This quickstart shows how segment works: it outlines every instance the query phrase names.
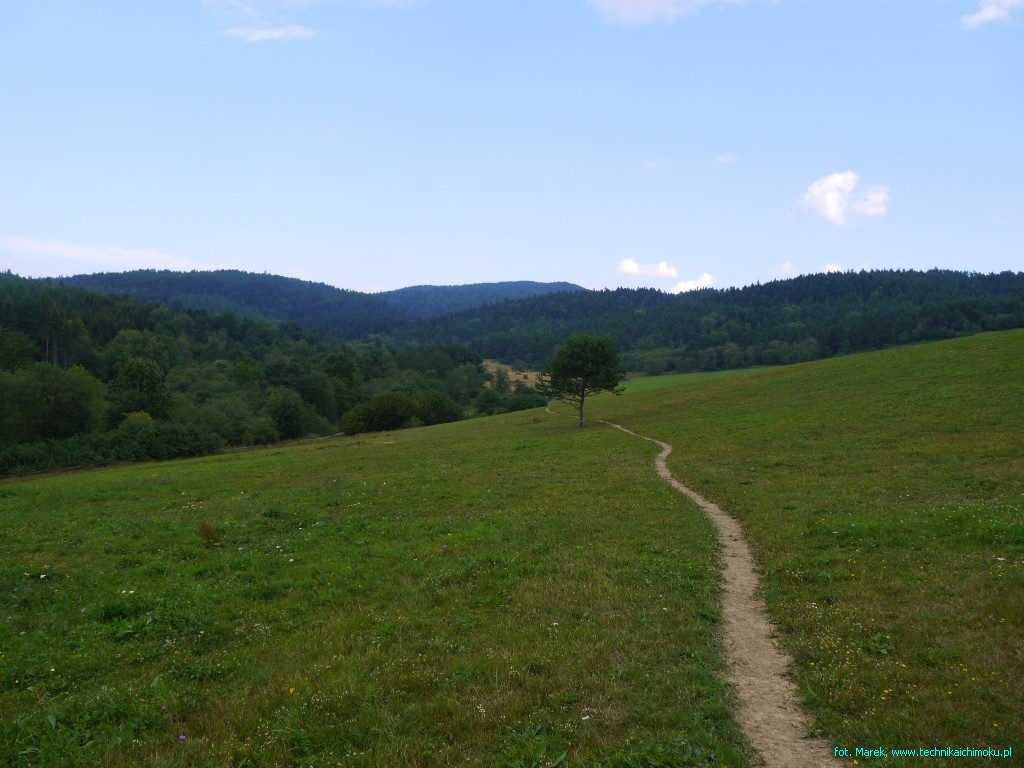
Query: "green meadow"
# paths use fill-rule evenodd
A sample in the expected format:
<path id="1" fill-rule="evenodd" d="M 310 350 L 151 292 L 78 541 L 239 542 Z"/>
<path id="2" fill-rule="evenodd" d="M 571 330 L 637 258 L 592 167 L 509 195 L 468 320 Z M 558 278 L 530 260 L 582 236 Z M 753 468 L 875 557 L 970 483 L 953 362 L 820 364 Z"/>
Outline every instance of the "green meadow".
<path id="1" fill-rule="evenodd" d="M 795 663 L 794 673 L 802 697 L 827 739 L 842 747 L 1014 747 L 1015 756 L 1024 750 L 1024 454 L 1024 332 L 1012 331 L 796 365 L 648 391 L 641 397 L 602 398 L 590 412 L 675 445 L 669 464 L 675 475 L 740 518 L 751 544 L 768 608 Z"/>
<path id="2" fill-rule="evenodd" d="M 767 369 L 763 368 L 752 368 L 748 369 L 734 369 L 721 371 L 688 373 L 667 374 L 655 376 L 640 376 L 628 379 L 622 383 L 623 392 L 627 394 L 634 394 L 684 385 L 689 387 L 698 384 L 708 384 L 740 376 L 749 376 Z"/>
<path id="3" fill-rule="evenodd" d="M 716 635 L 718 582 L 714 533 L 706 521 L 652 474 L 650 447 L 610 429 L 577 429 L 541 410 L 436 427 L 160 464 L 146 464 L 1 484 L 0 580 L 4 620 L 0 625 L 0 764 L 41 766 L 600 765 L 749 765 L 749 752 L 734 720 Z"/>
<path id="4" fill-rule="evenodd" d="M 654 476 L 655 446 L 592 421 L 583 429 L 540 410 L 446 425 L 154 464 L 0 482 L 0 764 L 16 766 L 438 766 L 749 766 L 757 763 L 736 722 L 718 633 L 718 559 L 713 529 L 696 508 Z M 631 381 L 624 396 L 596 398 L 588 413 L 674 444 L 670 465 L 678 477 L 738 516 L 747 532 L 781 642 L 795 658 L 793 675 L 816 730 L 837 747 L 1024 747 L 1024 402 L 1024 332 L 1014 331 L 774 369 Z M 932 759 L 928 765 L 970 765 L 973 761 Z"/>

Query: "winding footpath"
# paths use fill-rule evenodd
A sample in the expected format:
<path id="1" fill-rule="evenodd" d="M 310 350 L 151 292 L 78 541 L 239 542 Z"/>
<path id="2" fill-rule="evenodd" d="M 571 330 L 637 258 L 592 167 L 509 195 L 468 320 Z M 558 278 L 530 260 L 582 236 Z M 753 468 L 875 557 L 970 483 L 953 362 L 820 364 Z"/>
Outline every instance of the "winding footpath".
<path id="1" fill-rule="evenodd" d="M 714 503 L 675 479 L 667 465 L 667 459 L 673 449 L 670 444 L 640 435 L 612 422 L 602 422 L 631 435 L 658 444 L 662 450 L 656 461 L 657 474 L 674 488 L 694 501 L 714 523 L 722 549 L 724 565 L 724 582 L 722 612 L 722 633 L 730 671 L 730 679 L 739 699 L 737 718 L 747 737 L 763 758 L 765 768 L 833 768 L 841 765 L 833 756 L 833 748 L 822 739 L 808 736 L 809 724 L 794 695 L 795 686 L 789 678 L 790 658 L 771 641 L 774 629 L 769 620 L 763 600 L 756 596 L 758 581 L 748 545 L 738 522 Z"/>

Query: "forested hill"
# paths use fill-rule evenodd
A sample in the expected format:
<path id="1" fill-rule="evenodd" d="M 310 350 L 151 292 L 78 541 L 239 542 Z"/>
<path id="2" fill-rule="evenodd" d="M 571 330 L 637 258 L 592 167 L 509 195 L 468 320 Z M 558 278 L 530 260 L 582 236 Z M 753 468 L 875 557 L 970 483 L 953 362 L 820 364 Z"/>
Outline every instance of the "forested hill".
<path id="1" fill-rule="evenodd" d="M 407 326 L 416 319 L 473 308 L 490 303 L 519 299 L 553 291 L 583 291 L 581 287 L 570 283 L 506 282 L 450 286 L 417 286 L 376 294 L 369 294 L 341 289 L 325 284 L 274 275 L 250 273 L 234 270 L 176 272 L 165 270 L 141 270 L 129 272 L 81 275 L 53 280 L 62 284 L 107 293 L 126 294 L 142 302 L 206 310 L 212 314 L 228 312 L 242 318 L 260 318 L 274 322 L 296 322 L 307 331 L 347 339 L 356 339 L 371 333 L 389 332 Z"/>
<path id="2" fill-rule="evenodd" d="M 737 289 L 708 289 L 673 296 L 653 289 L 624 289 L 551 294 L 438 317 L 399 332 L 406 340 L 462 342 L 483 356 L 531 366 L 541 366 L 572 332 L 608 333 L 613 337 L 629 370 L 656 373 L 668 371 L 709 370 L 796 362 L 914 342 L 940 339 L 983 331 L 1024 327 L 1024 273 L 1005 272 L 989 275 L 941 270 L 816 274 Z"/>
<path id="3" fill-rule="evenodd" d="M 106 293 L 125 294 L 145 303 L 206 310 L 212 314 L 228 312 L 242 318 L 259 318 L 275 322 L 296 322 L 307 331 L 344 338 L 358 338 L 369 333 L 393 330 L 410 319 L 410 315 L 377 296 L 338 288 L 324 284 L 268 274 L 259 274 L 233 270 L 177 272 L 166 270 L 139 270 L 122 273 L 102 273 L 61 278 L 52 282 Z"/>
<path id="4" fill-rule="evenodd" d="M 384 344 L 380 337 L 357 342 L 318 338 L 303 331 L 297 323 L 272 324 L 262 319 L 143 303 L 132 298 L 19 277 L 0 272 L 0 476 L 32 470 L 207 453 L 222 445 L 250 445 L 306 435 L 393 428 L 411 421 L 428 424 L 459 419 L 471 410 L 490 412 L 536 406 L 539 395 L 521 392 L 504 394 L 482 389 L 486 377 L 478 357 L 462 345 Z"/>
<path id="5" fill-rule="evenodd" d="M 427 318 L 443 314 L 468 310 L 488 304 L 521 299 L 556 292 L 585 291 L 581 286 L 566 282 L 545 283 L 530 281 L 484 283 L 450 286 L 438 286 L 428 285 L 408 287 L 376 294 L 392 306 L 420 318 Z"/>

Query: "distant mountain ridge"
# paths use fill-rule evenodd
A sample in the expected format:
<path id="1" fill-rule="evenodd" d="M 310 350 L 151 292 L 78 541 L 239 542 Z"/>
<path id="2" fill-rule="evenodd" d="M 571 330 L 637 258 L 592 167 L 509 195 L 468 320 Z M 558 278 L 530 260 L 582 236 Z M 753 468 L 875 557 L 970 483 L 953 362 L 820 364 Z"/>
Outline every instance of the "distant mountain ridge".
<path id="1" fill-rule="evenodd" d="M 138 270 L 129 272 L 80 275 L 52 280 L 67 285 L 105 293 L 126 294 L 142 302 L 206 310 L 212 313 L 228 312 L 244 318 L 259 318 L 277 322 L 295 322 L 308 331 L 345 338 L 357 338 L 370 333 L 384 333 L 405 327 L 419 318 L 427 318 L 450 312 L 470 310 L 487 304 L 557 292 L 586 290 L 570 283 L 544 283 L 528 281 L 485 283 L 456 286 L 419 286 L 372 294 L 337 288 L 327 284 L 274 275 L 228 270 L 179 272 L 167 270 Z"/>
<path id="2" fill-rule="evenodd" d="M 582 286 L 566 282 L 511 281 L 447 286 L 420 285 L 374 294 L 397 308 L 417 317 L 427 318 L 449 313 L 471 310 L 484 305 L 555 293 L 585 291 Z"/>

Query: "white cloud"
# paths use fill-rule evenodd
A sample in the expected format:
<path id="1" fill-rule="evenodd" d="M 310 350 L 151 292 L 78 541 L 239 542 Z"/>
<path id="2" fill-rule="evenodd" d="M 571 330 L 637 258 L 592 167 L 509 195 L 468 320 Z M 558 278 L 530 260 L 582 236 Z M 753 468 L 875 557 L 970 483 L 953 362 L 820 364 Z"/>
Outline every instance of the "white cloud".
<path id="1" fill-rule="evenodd" d="M 819 271 L 823 273 L 840 273 L 844 271 L 840 265 L 833 263 L 829 263 L 822 266 Z"/>
<path id="2" fill-rule="evenodd" d="M 697 280 L 684 281 L 677 283 L 671 293 L 679 293 L 702 289 L 711 287 L 716 281 L 713 276 L 705 272 Z"/>
<path id="3" fill-rule="evenodd" d="M 677 280 L 679 276 L 678 270 L 664 261 L 660 261 L 654 264 L 641 264 L 630 257 L 621 261 L 616 267 L 617 272 L 638 276 Z M 679 293 L 711 287 L 715 282 L 715 277 L 705 272 L 698 279 L 679 282 L 671 289 L 671 293 Z"/>
<path id="4" fill-rule="evenodd" d="M 143 250 L 96 246 L 86 246 L 51 240 L 38 240 L 33 238 L 3 237 L 0 241 L 0 251 L 31 257 L 33 262 L 37 262 L 42 258 L 55 258 L 81 263 L 92 269 L 113 270 L 153 269 L 190 270 L 210 270 L 218 267 L 163 253 L 154 249 Z"/>
<path id="5" fill-rule="evenodd" d="M 809 187 L 802 200 L 804 208 L 820 215 L 839 225 L 846 224 L 846 210 L 849 198 L 859 181 L 859 177 L 853 172 L 831 174 L 816 181 Z"/>
<path id="6" fill-rule="evenodd" d="M 685 14 L 693 13 L 703 6 L 713 4 L 738 4 L 744 0 L 588 0 L 589 5 L 598 11 L 605 20 L 612 23 L 631 25 L 642 25 L 660 21 L 670 22 Z"/>
<path id="7" fill-rule="evenodd" d="M 616 267 L 616 271 L 621 273 L 639 276 L 656 277 L 674 279 L 678 278 L 678 272 L 676 268 L 669 265 L 666 261 L 661 261 L 656 264 L 640 264 L 630 257 L 621 261 Z"/>
<path id="8" fill-rule="evenodd" d="M 848 223 L 848 214 L 850 210 L 864 216 L 880 216 L 887 213 L 889 198 L 889 189 L 884 186 L 866 188 L 860 187 L 860 178 L 854 171 L 848 171 L 823 177 L 811 184 L 801 201 L 802 207 L 807 212 L 822 216 L 838 226 L 842 226 Z"/>
<path id="9" fill-rule="evenodd" d="M 797 277 L 800 273 L 799 271 L 795 266 L 792 261 L 786 261 L 770 268 L 771 272 L 783 275 L 785 277 Z"/>
<path id="10" fill-rule="evenodd" d="M 852 206 L 854 210 L 862 215 L 871 217 L 885 215 L 887 211 L 889 199 L 889 192 L 887 187 L 882 186 L 870 189 L 864 191 L 861 197 L 853 202 Z"/>
<path id="11" fill-rule="evenodd" d="M 300 25 L 288 25 L 279 27 L 235 27 L 222 30 L 217 34 L 249 42 L 259 42 L 277 40 L 283 40 L 306 39 L 316 37 L 316 31 Z"/>
<path id="12" fill-rule="evenodd" d="M 976 12 L 962 16 L 961 21 L 964 28 L 973 29 L 994 21 L 1011 21 L 1013 9 L 1024 7 L 1024 0 L 980 0 L 979 8 Z"/>
<path id="13" fill-rule="evenodd" d="M 714 157 L 714 162 L 720 164 L 733 164 L 739 162 L 739 157 L 735 154 L 731 152 L 725 152 Z"/>

